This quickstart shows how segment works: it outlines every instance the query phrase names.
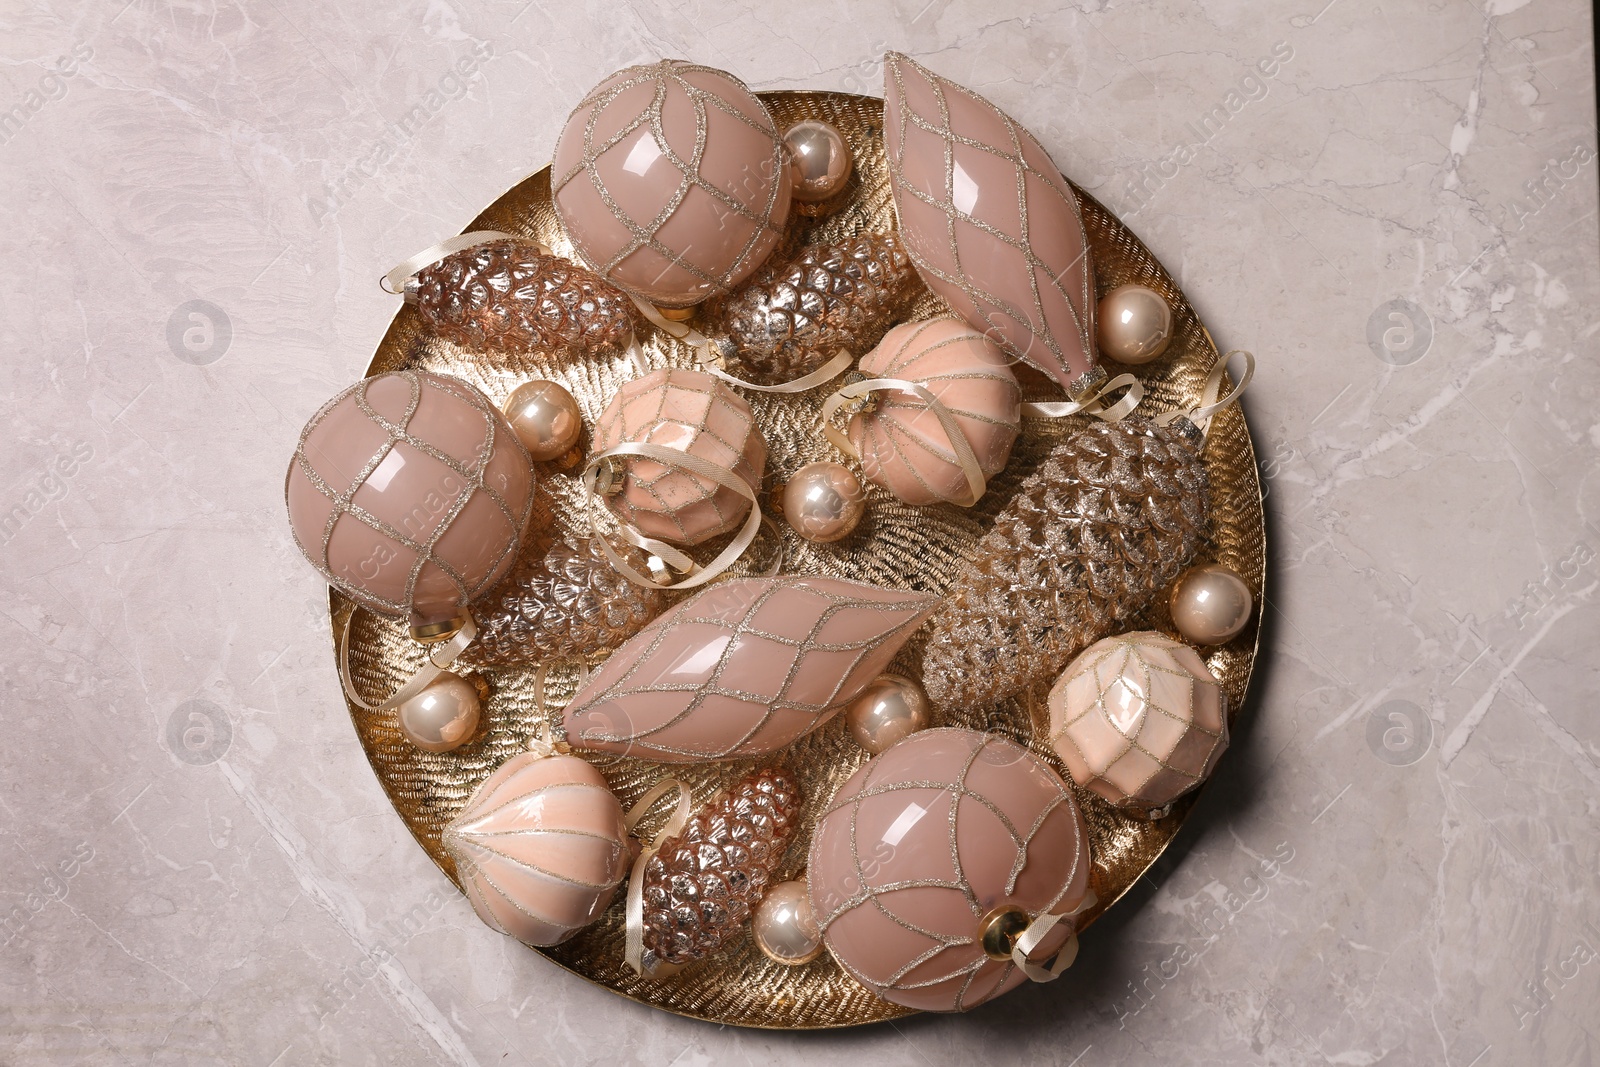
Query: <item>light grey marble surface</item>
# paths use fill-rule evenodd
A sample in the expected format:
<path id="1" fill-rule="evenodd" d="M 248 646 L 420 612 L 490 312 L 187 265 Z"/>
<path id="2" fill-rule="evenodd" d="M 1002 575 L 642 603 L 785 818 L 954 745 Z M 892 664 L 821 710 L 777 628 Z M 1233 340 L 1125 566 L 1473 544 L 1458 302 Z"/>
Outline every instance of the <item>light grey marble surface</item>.
<path id="1" fill-rule="evenodd" d="M 1600 400 L 1594 89 L 1589 7 L 1574 0 L 1109 1 L 1041 13 L 1014 2 L 537 4 L 469 0 L 334 7 L 297 0 L 160 6 L 10 0 L 0 25 L 0 200 L 7 209 L 1 294 L 7 439 L 0 539 L 5 743 L 0 748 L 0 1063 L 880 1064 L 1586 1064 L 1599 1060 L 1600 882 L 1600 656 Z M 324 592 L 289 540 L 282 510 L 282 472 L 300 425 L 325 398 L 360 374 L 396 306 L 373 282 L 394 261 L 457 229 L 513 182 L 548 160 L 558 126 L 582 92 L 618 66 L 679 55 L 732 69 L 755 86 L 880 91 L 879 53 L 901 49 L 987 94 L 1033 128 L 1067 171 L 1125 217 L 1176 275 L 1222 345 L 1253 349 L 1262 365 L 1246 403 L 1269 493 L 1272 571 L 1254 713 L 1181 841 L 1132 896 L 1093 931 L 1069 976 L 974 1012 L 820 1036 L 727 1030 L 658 1013 L 581 982 L 481 926 L 391 811 L 354 738 L 329 658 Z"/>

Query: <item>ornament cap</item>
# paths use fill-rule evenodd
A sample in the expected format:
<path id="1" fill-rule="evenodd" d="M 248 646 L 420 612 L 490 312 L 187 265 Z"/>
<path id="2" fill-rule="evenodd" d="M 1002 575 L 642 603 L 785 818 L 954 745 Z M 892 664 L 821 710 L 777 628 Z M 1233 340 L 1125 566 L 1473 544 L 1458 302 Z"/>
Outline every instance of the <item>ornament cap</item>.
<path id="1" fill-rule="evenodd" d="M 996 961 L 1009 961 L 1017 942 L 1026 930 L 1031 920 L 1026 910 L 1016 905 L 1005 905 L 989 911 L 979 922 L 979 939 L 985 955 Z"/>
<path id="2" fill-rule="evenodd" d="M 451 618 L 424 623 L 414 624 L 410 627 L 410 637 L 419 643 L 426 645 L 433 645 L 447 641 L 456 635 L 466 623 L 466 616 L 458 615 Z"/>

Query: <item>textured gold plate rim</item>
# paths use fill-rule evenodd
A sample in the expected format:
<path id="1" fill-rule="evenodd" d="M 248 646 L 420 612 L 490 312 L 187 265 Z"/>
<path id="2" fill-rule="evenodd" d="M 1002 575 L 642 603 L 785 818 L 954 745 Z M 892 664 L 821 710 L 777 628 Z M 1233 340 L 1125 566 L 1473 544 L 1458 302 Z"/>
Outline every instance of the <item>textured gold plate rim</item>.
<path id="1" fill-rule="evenodd" d="M 1238 661 L 1225 681 L 1230 697 L 1229 724 L 1236 724 L 1244 706 L 1259 649 L 1261 608 L 1265 591 L 1265 518 L 1253 447 L 1242 411 L 1236 406 L 1218 416 L 1211 434 L 1212 442 L 1227 442 L 1230 452 L 1222 461 L 1237 476 L 1228 488 L 1234 507 L 1224 514 L 1214 507 L 1213 518 L 1241 526 L 1245 540 L 1241 552 L 1254 566 L 1242 570 L 1256 595 L 1257 611 L 1246 631 L 1225 649 Z M 865 1017 L 785 1020 L 775 1011 L 771 1019 L 704 1010 L 673 995 L 668 983 L 652 983 L 643 994 L 584 971 L 562 953 L 573 941 L 558 947 L 534 950 L 576 976 L 633 1001 L 703 1021 L 759 1029 L 837 1029 L 891 1020 L 919 1013 L 872 998 L 874 1011 Z M 1154 276 L 1136 279 L 1165 291 L 1181 324 L 1192 320 L 1191 358 L 1173 361 L 1178 369 L 1194 369 L 1202 377 L 1217 357 L 1216 345 L 1177 285 L 1143 244 L 1091 195 L 1074 185 L 1081 199 L 1092 245 L 1103 227 L 1116 251 Z M 388 761 L 397 750 L 392 744 L 397 729 L 347 700 L 347 707 L 374 773 L 413 837 L 445 875 L 460 886 L 425 822 L 403 794 L 401 778 Z M 780 119 L 780 125 L 820 110 L 846 133 L 857 150 L 857 176 L 843 195 L 847 201 L 864 195 L 858 130 L 839 120 L 854 111 L 876 112 L 881 133 L 881 99 L 842 93 L 784 90 L 757 94 Z M 1164 853 L 1204 790 L 1200 788 L 1180 799 L 1166 818 L 1131 831 L 1151 847 L 1119 872 L 1118 884 L 1112 892 L 1100 892 L 1101 901 L 1086 918 L 1085 927 L 1118 902 Z M 351 657 L 358 681 L 379 690 L 387 679 L 405 671 L 394 650 L 404 627 L 389 626 L 362 613 L 352 632 Z M 364 373 L 370 375 L 417 363 L 436 365 L 407 338 L 403 322 L 412 312 L 401 306 Z M 517 210 L 507 205 L 542 186 L 548 200 L 548 166 L 509 188 L 465 230 L 486 228 L 496 215 Z M 337 657 L 338 636 L 352 610 L 352 603 L 331 589 L 329 601 L 334 653 Z M 1104 248 L 1096 251 L 1097 296 L 1109 288 L 1101 279 L 1125 265 L 1122 257 L 1107 258 Z M 1156 387 L 1145 406 L 1153 410 L 1174 406 Z M 461 772 L 461 800 L 476 784 L 469 772 Z M 818 966 L 813 964 L 803 968 L 778 969 L 794 976 Z M 1095 800 L 1077 791 L 1081 803 L 1091 807 Z M 398 762 L 422 763 L 422 757 L 401 758 Z M 1213 467 L 1212 446 L 1208 445 L 1207 467 Z M 727 765 L 729 779 L 742 764 Z M 825 953 L 820 961 L 840 970 Z M 1218 650 L 1207 653 L 1209 662 L 1223 653 Z M 997 708 L 990 717 L 998 720 L 1004 712 Z M 719 965 L 715 957 L 700 967 Z"/>

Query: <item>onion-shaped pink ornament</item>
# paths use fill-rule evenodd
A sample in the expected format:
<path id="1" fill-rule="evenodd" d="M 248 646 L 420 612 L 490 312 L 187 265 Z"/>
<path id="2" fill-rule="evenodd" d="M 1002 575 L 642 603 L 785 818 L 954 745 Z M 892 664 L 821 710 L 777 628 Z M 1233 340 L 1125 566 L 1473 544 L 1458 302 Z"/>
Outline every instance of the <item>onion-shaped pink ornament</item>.
<path id="1" fill-rule="evenodd" d="M 792 179 L 781 136 L 765 106 L 734 75 L 676 59 L 625 69 L 605 80 L 576 107 L 559 137 L 552 166 L 554 207 L 580 255 L 602 276 L 636 296 L 667 308 L 687 307 L 731 290 L 763 263 L 781 236 L 791 205 Z"/>
<path id="2" fill-rule="evenodd" d="M 1071 395 L 1081 395 L 1095 380 L 1093 274 L 1077 197 L 1036 138 L 987 99 L 932 72 L 903 55 L 891 52 L 885 56 L 885 139 L 893 193 L 903 242 L 925 281 L 959 315 L 1010 353 L 1056 379 Z"/>
<path id="3" fill-rule="evenodd" d="M 1045 916 L 1074 914 L 1089 894 L 1090 855 L 1085 823 L 1068 787 L 1043 761 L 1010 739 L 965 729 L 943 728 L 915 732 L 866 764 L 845 782 L 815 826 L 807 868 L 812 910 L 830 951 L 844 968 L 885 1000 L 923 1010 L 965 1011 L 1017 986 L 1026 975 L 1004 952 L 991 954 L 990 933 L 997 920 L 1033 924 Z M 1075 933 L 1072 918 L 1054 925 L 1027 958 L 1035 966 L 1055 955 Z"/>
<path id="4" fill-rule="evenodd" d="M 556 945 L 601 915 L 629 867 L 630 851 L 622 807 L 597 770 L 580 757 L 531 751 L 510 758 L 479 786 L 461 812 L 446 826 L 441 841 L 456 863 L 458 877 L 478 916 L 490 927 L 533 946 Z"/>
<path id="5" fill-rule="evenodd" d="M 414 628 L 452 620 L 508 571 L 516 557 L 532 511 L 535 478 L 530 459 L 504 417 L 479 390 L 459 379 L 422 371 L 400 371 L 373 376 L 344 390 L 320 409 L 306 425 L 286 475 L 285 494 L 292 533 L 299 548 L 332 586 L 362 605 L 387 615 L 410 619 Z"/>
<path id="6" fill-rule="evenodd" d="M 786 576 L 730 580 L 713 585 L 661 616 L 615 652 L 568 704 L 563 716 L 567 738 L 573 747 L 675 763 L 758 757 L 771 753 L 822 725 L 876 679 L 938 602 L 934 596 L 819 576 Z"/>
<path id="7" fill-rule="evenodd" d="M 986 479 L 1004 468 L 1020 429 L 1021 391 L 1004 354 L 975 330 L 955 318 L 943 317 L 896 326 L 860 361 L 859 370 L 869 378 L 909 380 L 925 387 L 953 416 Z M 875 403 L 851 419 L 847 433 L 860 458 L 863 474 L 907 504 L 919 505 L 948 500 L 969 506 L 975 501 L 946 429 L 925 400 L 911 394 L 891 390 L 874 394 Z"/>
<path id="8" fill-rule="evenodd" d="M 703 371 L 664 367 L 623 385 L 597 421 L 593 439 L 596 453 L 629 443 L 660 446 L 711 463 L 741 478 L 755 492 L 759 492 L 767 454 L 766 444 L 749 404 L 726 384 Z M 751 501 L 732 488 L 677 465 L 639 456 L 617 456 L 610 460 L 620 476 L 602 498 L 613 513 L 648 536 L 677 544 L 695 545 L 738 527 L 749 512 Z"/>

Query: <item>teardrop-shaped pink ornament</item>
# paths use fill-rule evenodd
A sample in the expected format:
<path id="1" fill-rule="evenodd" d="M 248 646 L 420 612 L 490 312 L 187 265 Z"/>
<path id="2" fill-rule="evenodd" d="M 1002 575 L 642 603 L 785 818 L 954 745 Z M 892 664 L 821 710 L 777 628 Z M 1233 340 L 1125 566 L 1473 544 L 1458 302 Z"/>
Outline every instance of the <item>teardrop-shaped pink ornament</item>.
<path id="1" fill-rule="evenodd" d="M 885 55 L 885 139 L 891 182 L 902 238 L 924 281 L 970 324 L 1015 357 L 1050 375 L 1072 395 L 1081 394 L 1095 379 L 1094 308 L 1093 276 L 1078 199 L 1037 139 L 987 99 L 932 72 L 902 54 Z"/>

